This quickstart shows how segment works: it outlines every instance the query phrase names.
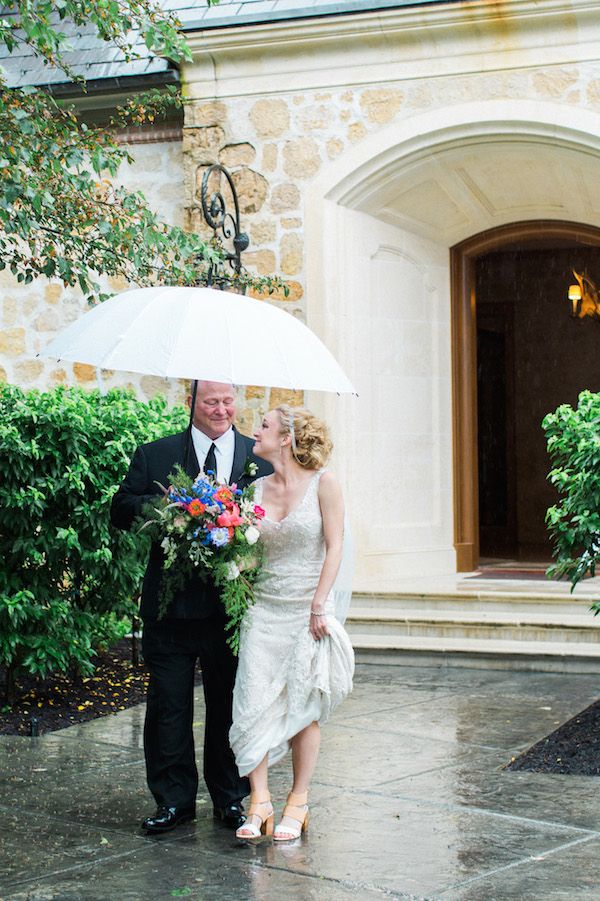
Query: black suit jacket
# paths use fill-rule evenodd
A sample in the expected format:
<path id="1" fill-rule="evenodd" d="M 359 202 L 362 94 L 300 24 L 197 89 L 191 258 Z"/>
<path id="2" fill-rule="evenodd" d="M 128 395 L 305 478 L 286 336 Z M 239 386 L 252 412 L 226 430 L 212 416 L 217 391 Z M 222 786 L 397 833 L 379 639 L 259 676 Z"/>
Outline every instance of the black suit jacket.
<path id="1" fill-rule="evenodd" d="M 188 432 L 184 431 L 138 447 L 132 459 L 128 473 L 112 500 L 111 509 L 111 522 L 120 529 L 129 530 L 135 519 L 141 515 L 143 506 L 151 502 L 162 492 L 157 483 L 167 486 L 170 474 L 177 463 L 183 465 Z M 182 590 L 177 593 L 169 607 L 165 619 L 201 619 L 211 615 L 218 608 L 219 600 L 217 590 L 212 582 L 193 575 Z M 151 547 L 147 566 L 143 582 L 140 615 L 144 621 L 156 621 L 158 617 L 161 578 L 164 555 L 159 543 L 154 542 Z M 235 430 L 235 450 L 230 482 L 236 482 L 242 488 L 255 478 L 272 472 L 271 466 L 251 453 L 254 441 Z M 190 447 L 187 471 L 192 478 L 196 477 L 200 468 L 192 443 Z M 255 462 L 259 468 L 254 478 L 243 473 L 247 462 Z"/>

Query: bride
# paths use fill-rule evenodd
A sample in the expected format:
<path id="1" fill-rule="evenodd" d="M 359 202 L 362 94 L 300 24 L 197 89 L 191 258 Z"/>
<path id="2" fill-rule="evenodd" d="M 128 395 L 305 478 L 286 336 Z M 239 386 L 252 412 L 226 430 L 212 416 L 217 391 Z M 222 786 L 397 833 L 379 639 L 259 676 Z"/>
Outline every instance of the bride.
<path id="1" fill-rule="evenodd" d="M 320 728 L 340 701 L 351 691 L 354 660 L 351 644 L 341 624 L 334 618 L 333 585 L 341 562 L 344 525 L 344 506 L 340 488 L 333 474 L 323 469 L 333 447 L 324 424 L 307 410 L 280 406 L 266 414 L 255 436 L 254 453 L 272 464 L 275 473 L 256 481 L 255 502 L 265 509 L 261 530 L 266 552 L 264 567 L 255 585 L 255 603 L 248 611 L 242 629 L 239 662 L 233 697 L 233 722 L 229 736 L 240 774 L 250 776 L 251 803 L 246 821 L 236 832 L 237 838 L 251 838 L 273 833 L 274 812 L 268 788 L 268 766 L 280 760 L 291 746 L 292 752 L 293 783 L 281 821 L 274 830 L 274 841 L 296 840 L 308 825 L 308 791 L 320 746 Z"/>

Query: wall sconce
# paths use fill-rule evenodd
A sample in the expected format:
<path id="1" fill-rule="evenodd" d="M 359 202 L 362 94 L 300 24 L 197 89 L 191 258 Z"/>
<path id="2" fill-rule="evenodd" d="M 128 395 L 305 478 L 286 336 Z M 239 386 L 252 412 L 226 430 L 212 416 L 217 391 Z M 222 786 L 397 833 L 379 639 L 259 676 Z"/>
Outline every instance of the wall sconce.
<path id="1" fill-rule="evenodd" d="M 572 270 L 578 284 L 570 285 L 568 291 L 568 297 L 572 304 L 571 315 L 574 318 L 578 318 L 582 319 L 588 316 L 600 322 L 600 306 L 599 293 L 597 288 L 593 281 L 584 273 L 580 274 L 574 270 Z"/>
<path id="2" fill-rule="evenodd" d="M 568 297 L 572 304 L 572 309 L 571 314 L 574 318 L 578 316 L 578 307 L 580 303 L 582 298 L 582 294 L 580 286 L 577 284 L 573 284 L 569 286 L 568 293 Z"/>

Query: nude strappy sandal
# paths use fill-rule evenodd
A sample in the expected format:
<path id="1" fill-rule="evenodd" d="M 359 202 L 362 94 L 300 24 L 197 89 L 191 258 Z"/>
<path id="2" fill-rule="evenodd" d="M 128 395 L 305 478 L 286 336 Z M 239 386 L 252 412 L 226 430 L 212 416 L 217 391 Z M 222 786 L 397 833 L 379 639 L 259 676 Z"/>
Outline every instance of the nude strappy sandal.
<path id="1" fill-rule="evenodd" d="M 301 833 L 307 831 L 309 819 L 309 810 L 307 801 L 308 797 L 308 792 L 300 793 L 295 793 L 291 792 L 288 796 L 285 808 L 283 812 L 282 819 L 288 818 L 298 824 L 297 826 L 291 825 L 281 822 L 276 826 L 273 836 L 273 841 L 291 841 L 300 837 Z"/>
<path id="2" fill-rule="evenodd" d="M 236 837 L 240 839 L 257 838 L 263 835 L 273 835 L 274 812 L 272 807 L 270 794 L 266 792 L 265 796 L 251 795 L 249 808 L 247 818 L 243 825 L 236 830 Z M 256 817 L 259 821 L 259 825 L 249 822 L 251 817 Z M 258 809 L 266 805 L 270 807 L 264 816 L 265 812 Z"/>

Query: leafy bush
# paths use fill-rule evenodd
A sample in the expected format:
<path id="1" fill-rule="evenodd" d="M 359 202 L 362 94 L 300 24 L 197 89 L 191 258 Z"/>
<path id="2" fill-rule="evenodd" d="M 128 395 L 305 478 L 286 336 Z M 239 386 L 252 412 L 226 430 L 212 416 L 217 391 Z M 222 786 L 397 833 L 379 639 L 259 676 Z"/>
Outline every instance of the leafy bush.
<path id="1" fill-rule="evenodd" d="M 568 405 L 562 405 L 553 413 L 546 416 L 542 424 L 548 440 L 548 450 L 554 466 L 548 477 L 562 497 L 559 503 L 547 509 L 546 522 L 555 542 L 553 551 L 556 562 L 548 571 L 549 575 L 570 580 L 573 588 L 588 572 L 593 576 L 600 561 L 600 393 L 585 391 L 580 394 L 576 410 Z M 594 605 L 595 613 L 599 612 L 600 605 Z"/>
<path id="2" fill-rule="evenodd" d="M 14 684 L 14 672 L 20 667 L 40 676 L 74 667 L 83 673 L 90 673 L 95 649 L 123 635 L 122 619 L 134 612 L 133 600 L 139 588 L 145 556 L 141 537 L 117 531 L 109 525 L 110 501 L 127 468 L 136 445 L 185 428 L 188 412 L 182 407 L 168 409 L 163 397 L 144 404 L 129 391 L 112 390 L 106 394 L 62 387 L 43 393 L 5 385 L 0 388 L 0 457 L 3 476 L 0 488 L 0 659 L 8 668 L 7 686 Z"/>

